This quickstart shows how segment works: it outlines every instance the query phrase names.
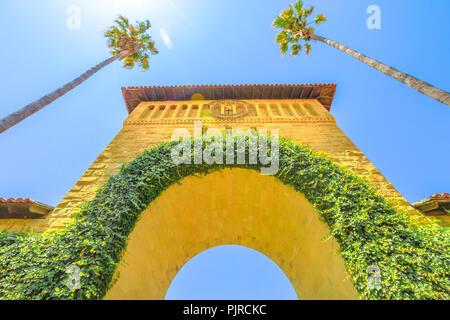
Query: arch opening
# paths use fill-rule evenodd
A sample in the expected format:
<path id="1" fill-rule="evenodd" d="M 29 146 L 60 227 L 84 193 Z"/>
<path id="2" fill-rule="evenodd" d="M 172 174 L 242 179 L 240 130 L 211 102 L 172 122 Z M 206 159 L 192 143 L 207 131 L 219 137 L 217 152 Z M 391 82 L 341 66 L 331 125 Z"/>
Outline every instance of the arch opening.
<path id="1" fill-rule="evenodd" d="M 165 296 L 165 300 L 298 300 L 297 295 L 294 288 L 280 267 L 264 254 L 250 248 L 234 245 L 224 245 L 205 250 L 194 257 L 185 264 L 173 279 Z"/>

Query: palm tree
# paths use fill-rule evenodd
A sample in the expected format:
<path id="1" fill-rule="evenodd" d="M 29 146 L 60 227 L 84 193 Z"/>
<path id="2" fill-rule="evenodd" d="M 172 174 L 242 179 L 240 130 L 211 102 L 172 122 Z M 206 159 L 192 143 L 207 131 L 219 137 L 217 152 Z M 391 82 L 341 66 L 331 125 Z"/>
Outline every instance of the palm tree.
<path id="1" fill-rule="evenodd" d="M 283 30 L 276 36 L 276 40 L 280 45 L 280 49 L 284 56 L 289 49 L 292 56 L 298 55 L 303 48 L 303 43 L 307 56 L 311 50 L 311 41 L 320 41 L 342 51 L 391 77 L 428 96 L 450 107 L 450 93 L 435 87 L 427 83 L 409 75 L 399 71 L 376 60 L 370 58 L 334 41 L 315 34 L 313 24 L 319 24 L 325 22 L 326 18 L 320 13 L 313 21 L 308 21 L 313 12 L 314 6 L 304 10 L 302 1 L 299 1 L 291 6 L 275 19 L 272 25 Z"/>
<path id="2" fill-rule="evenodd" d="M 153 55 L 158 53 L 150 36 L 146 32 L 152 27 L 148 20 L 141 22 L 137 22 L 136 26 L 131 25 L 128 19 L 122 16 L 115 20 L 115 25 L 105 32 L 105 36 L 108 40 L 108 44 L 111 49 L 112 56 L 89 70 L 67 84 L 0 120 L 0 134 L 41 109 L 79 85 L 104 67 L 117 60 L 123 60 L 123 67 L 132 68 L 138 63 L 146 71 L 149 67 L 149 54 Z"/>

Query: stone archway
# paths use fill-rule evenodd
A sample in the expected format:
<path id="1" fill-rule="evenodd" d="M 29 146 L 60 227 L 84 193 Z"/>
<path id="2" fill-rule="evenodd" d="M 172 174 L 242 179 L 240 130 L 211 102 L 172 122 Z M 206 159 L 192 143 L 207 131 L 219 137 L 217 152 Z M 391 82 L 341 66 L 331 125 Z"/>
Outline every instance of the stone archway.
<path id="1" fill-rule="evenodd" d="M 319 219 L 320 215 L 309 201 L 291 186 L 285 185 L 273 176 L 263 176 L 253 170 L 234 168 L 212 173 L 201 178 L 192 176 L 182 179 L 181 184 L 171 186 L 155 199 L 141 215 L 132 233 L 125 253 L 116 271 L 117 281 L 107 293 L 104 299 L 163 299 L 172 280 L 184 264 L 197 254 L 211 247 L 227 244 L 240 245 L 254 249 L 264 254 L 274 261 L 288 277 L 296 291 L 298 299 L 359 299 L 360 297 L 351 280 L 339 251 L 339 246 L 335 239 L 329 236 L 329 227 Z"/>
<path id="2" fill-rule="evenodd" d="M 83 205 L 63 231 L 45 234 L 0 233 L 0 269 L 3 273 L 0 298 L 15 299 L 63 299 L 136 298 L 161 299 L 175 273 L 190 257 L 212 246 L 222 244 L 238 244 L 260 251 L 280 266 L 292 283 L 300 299 L 325 298 L 334 299 L 359 298 L 357 291 L 364 299 L 445 299 L 448 295 L 448 233 L 437 225 L 412 220 L 405 212 L 396 210 L 365 181 L 306 148 L 282 138 L 280 142 L 280 169 L 276 176 L 262 176 L 252 171 L 262 169 L 257 165 L 174 165 L 171 158 L 174 143 L 164 143 L 144 153 L 125 166 L 96 192 L 95 198 Z M 80 289 L 68 287 L 67 265 L 80 266 Z M 382 276 L 378 289 L 368 286 Z M 367 271 L 379 267 L 378 277 Z M 132 235 L 127 254 L 127 239 Z M 116 279 L 112 279 L 119 263 Z M 329 236 L 327 225 L 333 237 Z"/>

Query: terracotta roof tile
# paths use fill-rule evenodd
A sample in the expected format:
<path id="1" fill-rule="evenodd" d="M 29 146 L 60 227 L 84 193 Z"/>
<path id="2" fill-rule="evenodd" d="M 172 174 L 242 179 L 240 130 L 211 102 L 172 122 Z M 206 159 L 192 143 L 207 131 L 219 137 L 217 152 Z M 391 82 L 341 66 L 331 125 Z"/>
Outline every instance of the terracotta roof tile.
<path id="1" fill-rule="evenodd" d="M 435 194 L 431 197 L 433 198 L 438 199 L 450 199 L 450 195 L 449 193 L 446 193 L 442 194 Z"/>
<path id="2" fill-rule="evenodd" d="M 16 198 L 18 199 L 10 198 L 8 199 L 0 198 L 0 203 L 37 203 L 34 200 L 30 199 Z"/>

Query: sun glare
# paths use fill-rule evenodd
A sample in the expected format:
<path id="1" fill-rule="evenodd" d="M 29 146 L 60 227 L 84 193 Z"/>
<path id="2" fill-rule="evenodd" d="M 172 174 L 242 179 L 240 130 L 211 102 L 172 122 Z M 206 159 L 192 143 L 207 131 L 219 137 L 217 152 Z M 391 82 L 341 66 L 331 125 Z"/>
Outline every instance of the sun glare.
<path id="1" fill-rule="evenodd" d="M 114 7 L 113 7 L 115 15 L 123 15 L 135 18 L 140 19 L 144 18 L 148 7 L 152 7 L 152 11 L 154 8 L 154 1 L 147 1 L 144 8 L 144 0 L 114 0 Z"/>

